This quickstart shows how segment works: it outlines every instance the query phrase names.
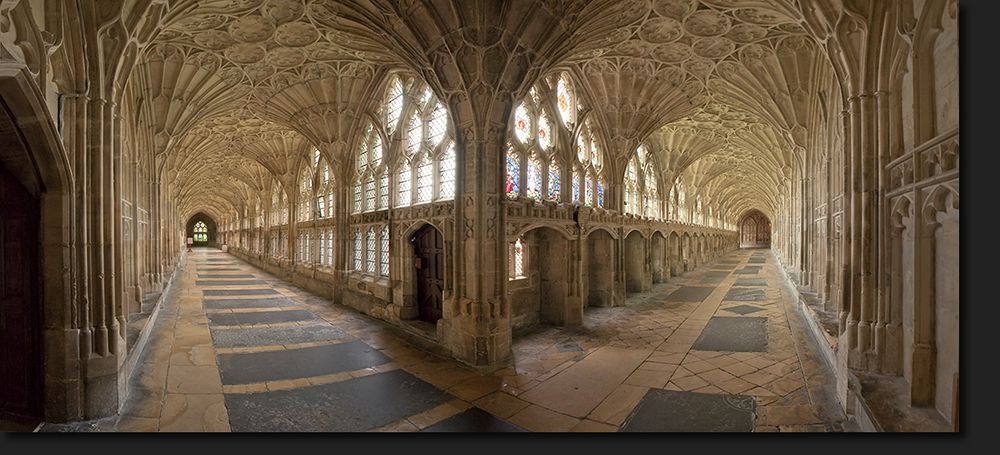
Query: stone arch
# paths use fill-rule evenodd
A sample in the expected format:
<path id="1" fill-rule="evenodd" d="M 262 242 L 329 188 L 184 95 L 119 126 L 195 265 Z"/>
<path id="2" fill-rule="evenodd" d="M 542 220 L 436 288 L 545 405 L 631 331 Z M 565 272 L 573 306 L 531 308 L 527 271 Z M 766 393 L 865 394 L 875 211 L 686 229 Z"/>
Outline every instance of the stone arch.
<path id="1" fill-rule="evenodd" d="M 40 417 L 50 421 L 61 421 L 83 417 L 85 406 L 83 397 L 86 388 L 78 373 L 82 369 L 80 356 L 70 354 L 80 351 L 79 329 L 90 324 L 89 320 L 73 318 L 78 314 L 73 308 L 76 285 L 70 277 L 74 267 L 69 261 L 74 243 L 72 239 L 72 220 L 74 180 L 69 160 L 45 103 L 25 66 L 4 63 L 0 68 L 0 115 L 9 119 L 10 133 L 21 146 L 21 154 L 15 149 L 4 150 L 3 164 L 39 201 L 39 268 L 42 276 L 48 277 L 35 300 L 40 304 L 41 339 L 39 356 L 43 363 L 44 382 L 42 386 Z"/>
<path id="2" fill-rule="evenodd" d="M 402 285 L 394 294 L 395 298 L 393 305 L 401 320 L 413 320 L 419 317 L 416 298 L 416 271 L 415 264 L 416 252 L 413 242 L 414 236 L 420 231 L 429 227 L 441 234 L 444 241 L 444 266 L 443 313 L 441 319 L 446 321 L 458 314 L 460 310 L 453 298 L 453 285 L 452 272 L 453 268 L 452 241 L 448 235 L 450 231 L 440 224 L 424 219 L 418 219 L 404 228 L 391 225 L 390 232 L 391 237 L 390 244 L 390 276 L 397 276 Z M 394 274 L 392 263 L 399 263 L 398 273 Z"/>
<path id="3" fill-rule="evenodd" d="M 583 302 L 584 306 L 601 307 L 609 307 L 614 305 L 615 294 L 614 289 L 615 272 L 614 261 L 609 259 L 618 257 L 616 253 L 619 245 L 613 232 L 604 228 L 594 228 L 584 237 L 583 272 Z"/>
<path id="4" fill-rule="evenodd" d="M 914 293 L 913 351 L 911 378 L 911 399 L 914 404 L 933 405 L 950 422 L 955 416 L 952 395 L 957 387 L 958 357 L 958 314 L 959 310 L 958 271 L 954 265 L 959 263 L 959 195 L 958 190 L 947 185 L 938 185 L 932 189 L 924 200 L 921 210 L 921 219 L 917 229 L 917 250 L 915 256 L 915 282 L 918 286 Z"/>
<path id="5" fill-rule="evenodd" d="M 194 246 L 218 246 L 219 242 L 218 235 L 218 227 L 216 221 L 210 216 L 202 212 L 197 212 L 189 218 L 185 225 L 185 238 L 193 238 L 195 225 L 200 222 L 204 223 L 208 229 L 208 240 L 205 242 L 194 241 Z"/>
<path id="6" fill-rule="evenodd" d="M 667 237 L 668 243 L 668 252 L 669 270 L 671 276 L 678 276 L 683 272 L 683 268 L 681 246 L 681 237 L 676 231 L 672 231 Z"/>
<path id="7" fill-rule="evenodd" d="M 540 323 L 569 326 L 582 324 L 582 305 L 571 297 L 571 258 L 570 249 L 571 239 L 567 238 L 563 232 L 550 226 L 541 226 L 525 232 L 522 237 L 526 249 L 521 269 L 524 275 L 513 277 L 508 286 L 508 295 L 511 318 L 511 329 L 516 330 L 527 329 Z M 512 261 L 517 259 L 511 256 Z"/>
<path id="8" fill-rule="evenodd" d="M 742 216 L 738 224 L 740 231 L 740 248 L 771 248 L 771 233 L 772 227 L 771 220 L 763 213 L 759 210 L 753 208 Z"/>
<path id="9" fill-rule="evenodd" d="M 650 289 L 650 285 L 649 274 L 646 265 L 650 263 L 647 248 L 648 241 L 640 230 L 632 230 L 625 238 L 623 244 L 624 253 L 623 257 L 624 261 L 624 268 L 625 288 L 626 292 L 643 292 Z"/>
<path id="10" fill-rule="evenodd" d="M 667 243 L 666 238 L 662 232 L 658 230 L 653 233 L 649 243 L 649 250 L 651 274 L 651 279 L 653 284 L 666 282 L 669 275 L 667 260 Z"/>

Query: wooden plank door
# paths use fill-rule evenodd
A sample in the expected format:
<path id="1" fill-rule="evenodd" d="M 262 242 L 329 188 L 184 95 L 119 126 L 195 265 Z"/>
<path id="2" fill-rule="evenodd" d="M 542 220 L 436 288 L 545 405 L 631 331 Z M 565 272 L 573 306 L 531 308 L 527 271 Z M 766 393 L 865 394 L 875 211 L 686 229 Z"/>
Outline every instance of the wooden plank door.
<path id="1" fill-rule="evenodd" d="M 433 323 L 442 317 L 444 278 L 443 258 L 444 254 L 443 239 L 440 233 L 434 227 L 426 226 L 417 233 L 414 239 L 416 278 L 419 319 Z"/>
<path id="2" fill-rule="evenodd" d="M 0 366 L 0 415 L 10 418 L 25 417 L 41 417 L 42 378 L 41 373 L 39 280 L 38 273 L 38 201 L 4 168 L 0 166 Z"/>

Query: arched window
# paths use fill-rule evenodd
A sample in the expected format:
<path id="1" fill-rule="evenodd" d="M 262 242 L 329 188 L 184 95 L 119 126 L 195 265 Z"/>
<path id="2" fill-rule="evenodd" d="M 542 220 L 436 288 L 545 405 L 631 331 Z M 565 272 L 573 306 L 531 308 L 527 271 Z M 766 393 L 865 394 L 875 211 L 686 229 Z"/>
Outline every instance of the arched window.
<path id="1" fill-rule="evenodd" d="M 629 159 L 624 181 L 624 203 L 623 212 L 656 219 L 660 218 L 659 182 L 656 176 L 655 164 L 652 157 L 644 145 L 640 145 L 633 156 Z"/>
<path id="2" fill-rule="evenodd" d="M 378 253 L 378 240 L 375 233 L 374 227 L 370 227 L 367 232 L 366 239 L 366 258 L 365 271 L 370 274 L 374 274 L 376 271 L 376 256 Z"/>
<path id="3" fill-rule="evenodd" d="M 332 178 L 330 166 L 320 154 L 318 150 L 315 151 L 318 161 L 316 182 L 317 186 L 315 193 L 317 212 L 318 218 L 329 218 L 334 216 L 334 183 Z"/>
<path id="4" fill-rule="evenodd" d="M 384 209 L 388 209 L 388 169 L 384 159 L 384 153 L 381 136 L 371 123 L 365 128 L 363 137 L 358 149 L 354 185 L 354 200 L 353 213 L 358 213 Z"/>
<path id="5" fill-rule="evenodd" d="M 579 184 L 583 187 L 582 191 L 576 191 L 574 201 L 587 206 L 604 207 L 604 181 L 602 172 L 603 164 L 603 153 L 598 144 L 596 134 L 589 118 L 584 123 L 577 137 L 575 157 L 583 179 Z"/>
<path id="6" fill-rule="evenodd" d="M 404 206 L 453 199 L 455 194 L 456 168 L 456 158 L 455 147 L 449 136 L 449 117 L 447 109 L 433 94 L 428 88 L 420 87 L 415 83 L 410 88 L 409 96 L 405 96 L 401 113 L 409 113 L 403 122 L 403 153 L 397 166 L 397 206 Z M 391 105 L 387 110 L 387 118 L 396 115 Z M 393 81 L 390 85 L 390 90 L 395 90 Z"/>
<path id="7" fill-rule="evenodd" d="M 287 214 L 287 198 L 280 182 L 276 178 L 272 183 L 272 190 L 271 219 L 270 226 L 280 226 L 288 223 Z"/>
<path id="8" fill-rule="evenodd" d="M 193 241 L 198 242 L 208 242 L 207 232 L 208 233 L 207 225 L 203 221 L 199 221 L 194 225 L 193 232 Z"/>
<path id="9" fill-rule="evenodd" d="M 389 262 L 390 254 L 389 249 L 390 245 L 389 230 L 389 225 L 384 225 L 380 233 L 380 255 L 379 274 L 385 277 L 389 277 Z"/>
<path id="10" fill-rule="evenodd" d="M 508 143 L 506 163 L 507 173 L 505 191 L 509 199 L 517 199 L 521 197 L 537 200 L 547 199 L 555 201 L 559 199 L 560 172 L 559 159 L 555 146 L 554 133 L 548 114 L 543 106 L 551 104 L 543 101 L 538 87 L 533 87 L 514 111 L 513 126 L 514 140 Z"/>
<path id="11" fill-rule="evenodd" d="M 297 215 L 297 221 L 303 222 L 313 220 L 313 174 L 319 158 L 319 151 L 315 150 L 311 159 L 304 164 L 301 170 L 299 178 L 299 193 Z"/>
<path id="12" fill-rule="evenodd" d="M 525 273 L 527 269 L 527 246 L 524 241 L 523 237 L 519 237 L 516 241 L 509 244 L 508 260 L 509 262 L 509 279 L 512 280 L 526 277 Z"/>
<path id="13" fill-rule="evenodd" d="M 356 229 L 354 233 L 353 263 L 355 271 L 362 271 L 364 256 L 362 235 L 360 229 Z"/>

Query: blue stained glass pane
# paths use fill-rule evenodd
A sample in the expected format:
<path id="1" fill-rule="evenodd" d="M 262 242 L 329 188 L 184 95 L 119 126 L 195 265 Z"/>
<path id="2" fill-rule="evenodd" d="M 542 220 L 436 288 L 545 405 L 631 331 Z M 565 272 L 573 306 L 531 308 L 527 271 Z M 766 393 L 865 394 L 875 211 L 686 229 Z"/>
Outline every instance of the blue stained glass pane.
<path id="1" fill-rule="evenodd" d="M 586 197 L 584 203 L 587 206 L 593 206 L 593 183 L 592 178 L 589 174 L 585 181 L 585 193 Z"/>
<path id="2" fill-rule="evenodd" d="M 573 201 L 577 202 L 581 202 L 580 199 L 580 177 L 575 171 L 573 175 L 572 188 L 572 193 Z"/>
<path id="3" fill-rule="evenodd" d="M 598 200 L 597 205 L 600 207 L 604 207 L 604 194 L 603 185 L 600 179 L 597 182 L 597 186 Z"/>
<path id="4" fill-rule="evenodd" d="M 560 179 L 558 166 L 554 162 L 550 164 L 548 176 L 549 180 L 549 184 L 548 199 L 558 202 L 560 193 Z"/>
<path id="5" fill-rule="evenodd" d="M 508 198 L 513 199 L 517 198 L 519 194 L 520 180 L 520 164 L 515 154 L 508 153 L 507 158 L 507 175 L 505 189 Z"/>

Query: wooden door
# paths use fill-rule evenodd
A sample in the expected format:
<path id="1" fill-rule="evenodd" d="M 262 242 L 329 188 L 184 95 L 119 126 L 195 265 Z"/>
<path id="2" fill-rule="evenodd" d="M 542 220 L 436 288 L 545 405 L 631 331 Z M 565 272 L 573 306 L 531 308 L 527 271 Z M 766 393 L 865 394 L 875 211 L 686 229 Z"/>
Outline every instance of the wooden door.
<path id="1" fill-rule="evenodd" d="M 5 169 L 0 165 L 0 366 L 0 415 L 9 418 L 41 418 L 42 377 L 41 373 L 39 279 L 38 274 L 38 201 Z"/>
<path id="2" fill-rule="evenodd" d="M 444 254 L 443 239 L 440 233 L 431 226 L 426 226 L 415 234 L 413 240 L 415 256 L 417 300 L 419 319 L 427 322 L 434 323 L 442 317 L 443 294 L 444 284 L 444 266 L 443 262 Z"/>

